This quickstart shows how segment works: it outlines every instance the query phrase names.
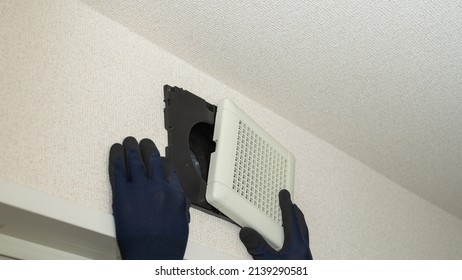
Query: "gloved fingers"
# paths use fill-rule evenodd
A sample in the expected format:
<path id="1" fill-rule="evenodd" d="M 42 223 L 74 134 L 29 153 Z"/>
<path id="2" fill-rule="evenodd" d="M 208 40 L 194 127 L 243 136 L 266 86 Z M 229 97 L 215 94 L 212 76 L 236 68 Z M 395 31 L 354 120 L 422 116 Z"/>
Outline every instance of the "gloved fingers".
<path id="1" fill-rule="evenodd" d="M 253 229 L 248 227 L 245 227 L 240 230 L 239 236 L 241 240 L 247 249 L 250 255 L 252 255 L 254 259 L 262 259 L 267 258 L 271 255 L 276 255 L 277 253 L 264 239 L 258 232 Z"/>
<path id="2" fill-rule="evenodd" d="M 304 216 L 302 212 L 298 207 L 298 206 L 294 204 L 294 208 L 295 216 L 299 229 L 300 234 L 304 242 L 309 246 L 309 233 L 308 229 Z"/>
<path id="3" fill-rule="evenodd" d="M 162 168 L 162 175 L 166 182 L 169 182 L 171 178 L 171 165 L 169 161 L 164 157 L 160 157 Z"/>
<path id="4" fill-rule="evenodd" d="M 147 164 L 146 166 L 146 170 L 150 170 L 147 173 L 149 177 L 162 184 L 161 185 L 165 182 L 165 174 L 164 169 L 165 171 L 164 165 L 160 156 L 160 154 L 153 141 L 148 139 L 144 139 L 141 141 L 143 145 L 142 153 L 146 159 Z"/>
<path id="5" fill-rule="evenodd" d="M 312 254 L 309 245 L 309 232 L 307 224 L 303 214 L 301 210 L 294 203 L 294 210 L 295 218 L 297 222 L 299 231 L 300 231 L 300 235 L 302 239 L 305 243 L 307 247 L 306 248 L 307 252 L 305 257 L 309 260 L 313 260 Z"/>
<path id="6" fill-rule="evenodd" d="M 160 157 L 163 169 L 163 175 L 169 187 L 173 190 L 179 191 L 180 192 L 184 194 L 185 202 L 185 209 L 187 216 L 187 222 L 190 223 L 190 215 L 189 210 L 191 203 L 184 193 L 183 189 L 181 185 L 178 177 L 176 173 L 173 169 L 173 167 L 171 163 L 168 159 L 164 157 Z"/>
<path id="7" fill-rule="evenodd" d="M 124 139 L 123 143 L 125 154 L 125 164 L 127 172 L 128 180 L 133 182 L 141 178 L 146 176 L 145 170 L 143 162 L 141 158 L 140 149 L 137 140 L 131 136 Z"/>
<path id="8" fill-rule="evenodd" d="M 116 185 L 121 182 L 126 182 L 127 178 L 125 166 L 125 159 L 123 145 L 116 143 L 111 146 L 109 156 L 109 177 L 111 185 L 113 192 Z"/>
<path id="9" fill-rule="evenodd" d="M 164 157 L 161 157 L 162 165 L 163 167 L 164 177 L 170 187 L 175 190 L 183 192 L 183 190 L 181 184 L 177 175 L 170 161 Z"/>
<path id="10" fill-rule="evenodd" d="M 165 157 L 161 157 L 158 149 L 153 141 L 149 139 L 142 139 L 139 144 L 141 155 L 146 169 L 147 175 L 150 178 L 154 177 L 156 180 L 160 180 L 165 181 L 174 186 L 179 186 L 178 190 L 182 190 L 179 180 L 175 173 L 172 169 L 171 163 Z"/>
<path id="11" fill-rule="evenodd" d="M 284 233 L 284 242 L 283 246 L 281 250 L 283 250 L 288 246 L 290 242 L 292 237 L 293 215 L 293 204 L 290 197 L 290 193 L 285 189 L 284 189 L 279 192 L 279 202 L 281 210 L 283 227 Z"/>
<path id="12" fill-rule="evenodd" d="M 170 174 L 170 179 L 169 184 L 172 189 L 179 191 L 184 192 L 184 191 L 181 184 L 178 176 L 175 170 L 172 170 Z"/>
<path id="13" fill-rule="evenodd" d="M 148 178 L 152 178 L 150 177 L 157 175 L 153 173 L 151 161 L 153 156 L 160 156 L 159 152 L 154 142 L 150 139 L 145 138 L 140 141 L 139 146 L 141 155 L 146 171 Z"/>

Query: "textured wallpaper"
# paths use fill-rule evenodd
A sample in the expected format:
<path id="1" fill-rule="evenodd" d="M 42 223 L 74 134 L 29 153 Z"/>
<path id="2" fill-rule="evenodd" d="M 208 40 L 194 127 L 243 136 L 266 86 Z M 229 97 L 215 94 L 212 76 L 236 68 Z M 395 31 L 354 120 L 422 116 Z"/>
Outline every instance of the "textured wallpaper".
<path id="1" fill-rule="evenodd" d="M 462 119 L 462 51 L 460 31 L 462 27 L 462 1 L 424 0 L 399 1 L 379 0 L 290 0 L 231 0 L 221 1 L 81 0 L 90 6 L 207 73 L 213 73 L 214 77 L 317 136 L 355 157 L 399 184 L 462 219 Z"/>
<path id="2" fill-rule="evenodd" d="M 296 155 L 296 174 L 295 201 L 305 214 L 310 230 L 313 255 L 316 259 L 421 258 L 462 258 L 462 221 L 406 190 L 338 149 L 326 143 L 203 72 L 195 68 L 117 23 L 101 15 L 79 1 L 52 1 L 0 2 L 0 126 L 0 178 L 23 184 L 98 211 L 111 213 L 111 193 L 107 175 L 108 153 L 111 145 L 131 134 L 139 139 L 146 137 L 153 139 L 159 148 L 166 147 L 167 135 L 163 125 L 163 84 L 177 85 L 197 94 L 214 104 L 223 97 L 230 98 Z M 238 227 L 195 210 L 191 210 L 190 240 L 245 259 L 249 257 L 238 239 Z"/>

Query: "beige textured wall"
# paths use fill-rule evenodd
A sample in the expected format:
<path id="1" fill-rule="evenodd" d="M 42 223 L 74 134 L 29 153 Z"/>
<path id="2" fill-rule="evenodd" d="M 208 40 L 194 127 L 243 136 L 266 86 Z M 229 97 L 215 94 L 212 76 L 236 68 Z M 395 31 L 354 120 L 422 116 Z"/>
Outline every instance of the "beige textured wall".
<path id="1" fill-rule="evenodd" d="M 462 258 L 462 221 L 413 194 L 351 157 L 282 118 L 211 77 L 186 63 L 119 24 L 99 14 L 80 1 L 0 1 L 0 125 L 0 178 L 20 183 L 100 211 L 111 213 L 110 187 L 107 175 L 107 161 L 109 146 L 129 135 L 152 138 L 160 147 L 166 146 L 166 132 L 163 126 L 163 84 L 180 85 L 213 103 L 224 97 L 229 97 L 295 154 L 297 162 L 295 200 L 305 214 L 309 224 L 313 254 L 316 259 L 421 258 Z M 199 243 L 241 257 L 248 257 L 238 238 L 238 228 L 225 222 L 191 209 L 192 218 L 190 238 Z"/>

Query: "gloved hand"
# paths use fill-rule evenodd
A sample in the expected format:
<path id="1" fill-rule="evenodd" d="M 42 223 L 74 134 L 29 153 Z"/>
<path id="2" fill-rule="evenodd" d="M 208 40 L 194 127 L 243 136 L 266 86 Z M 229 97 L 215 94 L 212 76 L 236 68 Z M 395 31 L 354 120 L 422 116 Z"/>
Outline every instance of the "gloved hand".
<path id="1" fill-rule="evenodd" d="M 158 150 L 153 142 L 148 139 L 144 139 L 138 144 L 135 138 L 129 136 L 123 141 L 123 145 L 116 143 L 110 148 L 109 165 L 109 175 L 112 188 L 113 198 L 112 206 L 116 229 L 117 242 L 123 259 L 182 259 L 184 255 L 189 231 L 189 208 L 190 204 L 175 173 L 170 171 L 170 166 L 166 160 L 161 158 Z"/>
<path id="2" fill-rule="evenodd" d="M 309 246 L 309 237 L 308 228 L 305 221 L 304 216 L 300 209 L 290 200 L 290 193 L 284 189 L 279 192 L 279 199 L 282 216 L 284 235 L 284 242 L 282 248 L 278 251 L 274 250 L 264 239 L 259 233 L 252 229 L 247 227 L 242 228 L 240 232 L 240 238 L 253 258 L 257 260 L 295 260 L 297 259 L 312 260 L 312 255 Z"/>

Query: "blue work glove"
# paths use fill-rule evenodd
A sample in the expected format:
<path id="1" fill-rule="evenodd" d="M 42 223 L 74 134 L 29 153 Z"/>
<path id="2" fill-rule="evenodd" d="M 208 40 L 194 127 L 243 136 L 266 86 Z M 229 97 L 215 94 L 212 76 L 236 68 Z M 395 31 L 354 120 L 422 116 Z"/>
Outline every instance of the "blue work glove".
<path id="1" fill-rule="evenodd" d="M 308 228 L 305 221 L 304 216 L 300 209 L 290 200 L 290 193 L 284 189 L 279 192 L 279 201 L 282 214 L 282 218 L 284 233 L 284 242 L 282 248 L 278 251 L 274 250 L 264 239 L 259 233 L 252 229 L 247 227 L 242 228 L 240 232 L 240 238 L 253 258 L 257 260 L 313 260 L 309 245 L 309 237 Z"/>
<path id="2" fill-rule="evenodd" d="M 109 175 L 112 188 L 113 198 L 112 206 L 116 229 L 117 242 L 123 259 L 182 259 L 184 255 L 188 237 L 190 216 L 189 211 L 190 204 L 175 173 L 170 171 L 170 166 L 165 158 L 161 158 L 158 150 L 153 142 L 148 139 L 144 139 L 138 144 L 135 138 L 128 137 L 123 141 L 123 145 L 116 143 L 110 148 L 109 165 Z"/>

